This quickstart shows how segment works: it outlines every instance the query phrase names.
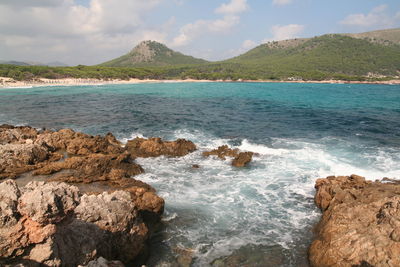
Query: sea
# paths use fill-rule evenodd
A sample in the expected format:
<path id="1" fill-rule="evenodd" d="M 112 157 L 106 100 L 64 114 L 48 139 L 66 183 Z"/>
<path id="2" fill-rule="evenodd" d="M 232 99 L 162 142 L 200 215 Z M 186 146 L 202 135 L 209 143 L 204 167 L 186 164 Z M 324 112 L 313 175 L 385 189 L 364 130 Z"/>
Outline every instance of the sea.
<path id="1" fill-rule="evenodd" d="M 322 215 L 313 202 L 315 179 L 329 176 L 358 174 L 372 180 L 384 178 L 400 179 L 400 85 L 269 83 L 158 83 L 90 86 L 64 86 L 0 89 L 0 124 L 27 125 L 40 128 L 55 129 L 68 128 L 94 135 L 103 135 L 110 132 L 123 142 L 136 137 L 161 137 L 167 140 L 183 138 L 193 141 L 198 147 L 197 151 L 181 158 L 166 157 L 137 159 L 146 172 L 135 177 L 153 186 L 166 202 L 162 225 L 152 237 L 150 246 L 152 252 L 146 266 L 308 266 L 307 249 L 313 240 L 313 230 Z M 214 157 L 204 158 L 201 153 L 225 144 L 238 149 L 257 153 L 246 168 L 232 168 L 229 160 L 223 161 Z"/>

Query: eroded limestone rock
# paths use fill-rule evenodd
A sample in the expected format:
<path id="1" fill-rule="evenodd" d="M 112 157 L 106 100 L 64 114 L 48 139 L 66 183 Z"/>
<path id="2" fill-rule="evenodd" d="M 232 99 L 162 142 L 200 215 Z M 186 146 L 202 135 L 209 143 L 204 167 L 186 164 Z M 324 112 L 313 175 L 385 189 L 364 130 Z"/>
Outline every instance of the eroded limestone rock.
<path id="1" fill-rule="evenodd" d="M 202 152 L 204 157 L 212 156 L 216 156 L 221 159 L 225 161 L 227 157 L 229 157 L 233 158 L 231 165 L 235 167 L 244 167 L 251 161 L 254 154 L 253 152 L 240 152 L 239 149 L 232 149 L 227 146 L 228 145 L 223 145 L 214 150 Z"/>
<path id="2" fill-rule="evenodd" d="M 193 142 L 183 139 L 179 139 L 175 141 L 164 141 L 160 138 L 151 138 L 147 139 L 141 138 L 135 138 L 135 139 L 128 141 L 126 145 L 127 151 L 129 151 L 133 157 L 155 157 L 162 156 L 179 157 L 184 156 L 196 150 L 196 146 Z"/>
<path id="3" fill-rule="evenodd" d="M 125 191 L 117 191 L 110 193 L 104 193 L 96 195 L 81 195 L 76 186 L 71 186 L 64 183 L 55 183 L 33 182 L 20 189 L 13 180 L 9 180 L 0 184 L 0 191 L 9 189 L 11 194 L 2 197 L 10 203 L 10 209 L 4 213 L 2 208 L 0 218 L 12 217 L 14 221 L 8 220 L 0 226 L 0 265 L 13 264 L 24 262 L 30 262 L 50 266 L 75 266 L 88 264 L 99 257 L 103 257 L 112 260 L 119 260 L 125 263 L 129 263 L 144 250 L 146 241 L 148 237 L 148 229 L 141 216 L 138 208 L 130 193 Z"/>
<path id="4" fill-rule="evenodd" d="M 331 177 L 316 180 L 316 190 L 315 201 L 324 213 L 316 229 L 316 237 L 309 250 L 309 258 L 312 266 L 400 266 L 400 245 L 399 241 L 400 213 L 400 185 L 398 184 L 366 181 L 364 177 L 353 175 L 349 176 Z"/>

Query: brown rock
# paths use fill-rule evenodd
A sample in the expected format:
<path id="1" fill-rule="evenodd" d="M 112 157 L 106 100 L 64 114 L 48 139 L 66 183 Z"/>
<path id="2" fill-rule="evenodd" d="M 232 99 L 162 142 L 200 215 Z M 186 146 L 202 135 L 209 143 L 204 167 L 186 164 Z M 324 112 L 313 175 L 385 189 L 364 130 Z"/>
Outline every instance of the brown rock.
<path id="1" fill-rule="evenodd" d="M 126 145 L 126 149 L 130 152 L 133 157 L 157 157 L 162 155 L 172 157 L 179 157 L 184 156 L 196 150 L 196 147 L 193 142 L 183 139 L 179 139 L 175 141 L 164 141 L 160 138 L 151 138 L 147 139 L 141 138 L 135 138 L 135 139 L 128 141 Z"/>
<path id="2" fill-rule="evenodd" d="M 18 174 L 26 172 L 31 170 L 35 168 L 35 164 L 42 162 L 46 160 L 50 157 L 50 153 L 46 147 L 41 145 L 29 143 L 14 143 L 12 144 L 8 144 L 0 145 L 0 179 L 9 177 L 12 178 L 16 177 Z"/>
<path id="3" fill-rule="evenodd" d="M 27 126 L 21 126 L 15 127 L 10 125 L 2 124 L 4 125 L 0 125 L 0 145 L 6 144 L 17 143 L 26 143 L 26 140 L 33 140 L 37 138 L 38 132 L 37 130 L 31 127 Z"/>
<path id="4" fill-rule="evenodd" d="M 228 145 L 223 145 L 214 150 L 203 152 L 203 156 L 205 157 L 212 156 L 216 156 L 221 159 L 225 161 L 226 157 L 230 157 L 234 158 L 231 163 L 232 166 L 239 167 L 243 167 L 247 165 L 252 159 L 252 156 L 255 154 L 252 152 L 240 152 L 239 149 L 232 149 L 227 146 Z"/>
<path id="5" fill-rule="evenodd" d="M 243 167 L 245 166 L 252 160 L 253 152 L 241 152 L 234 158 L 232 162 L 232 166 L 239 167 Z"/>
<path id="6" fill-rule="evenodd" d="M 225 161 L 226 157 L 234 157 L 238 156 L 239 152 L 239 150 L 237 149 L 232 149 L 227 146 L 228 145 L 224 145 L 222 146 L 221 146 L 216 149 L 209 151 L 204 152 L 201 154 L 205 157 L 212 156 L 212 155 L 216 156 L 221 159 Z"/>
<path id="7" fill-rule="evenodd" d="M 400 252 L 399 238 L 400 220 L 400 184 L 371 182 L 357 175 L 332 177 L 316 180 L 316 190 L 315 201 L 318 207 L 324 212 L 316 230 L 316 237 L 309 249 L 309 259 L 312 266 L 400 266 L 400 260 L 398 256 Z"/>
<path id="8" fill-rule="evenodd" d="M 77 205 L 79 198 L 79 191 L 77 187 L 68 185 L 63 183 L 62 184 L 38 182 L 34 181 L 25 186 L 23 195 L 19 199 L 18 211 L 22 215 L 31 218 L 32 220 L 41 224 L 46 224 L 60 222 L 66 217 L 68 213 L 74 210 Z"/>
<path id="9" fill-rule="evenodd" d="M 36 142 L 40 143 L 44 143 L 55 150 L 65 150 L 69 153 L 75 155 L 87 155 L 93 153 L 113 154 L 122 153 L 123 149 L 120 144 L 113 135 L 109 133 L 105 137 L 97 136 L 93 136 L 82 133 L 77 133 L 70 129 L 65 129 L 55 132 L 49 132 L 42 134 L 38 137 Z"/>
<path id="10" fill-rule="evenodd" d="M 16 181 L 8 180 L 0 184 L 0 227 L 11 226 L 16 224 L 19 218 L 18 217 L 17 207 L 18 203 L 18 198 L 20 197 L 21 193 L 15 182 Z"/>
<path id="11" fill-rule="evenodd" d="M 141 253 L 145 247 L 148 236 L 148 230 L 142 219 L 135 203 L 132 198 L 130 193 L 123 191 L 93 195 L 85 195 L 81 196 L 76 187 L 61 183 L 53 183 L 33 182 L 20 190 L 12 180 L 0 184 L 0 189 L 11 188 L 17 197 L 19 215 L 15 217 L 17 223 L 0 225 L 0 266 L 8 264 L 13 265 L 20 262 L 33 262 L 46 266 L 73 266 L 89 264 L 90 261 L 103 257 L 128 263 Z M 15 192 L 24 192 L 20 196 Z M 16 204 L 10 201 L 11 205 Z"/>

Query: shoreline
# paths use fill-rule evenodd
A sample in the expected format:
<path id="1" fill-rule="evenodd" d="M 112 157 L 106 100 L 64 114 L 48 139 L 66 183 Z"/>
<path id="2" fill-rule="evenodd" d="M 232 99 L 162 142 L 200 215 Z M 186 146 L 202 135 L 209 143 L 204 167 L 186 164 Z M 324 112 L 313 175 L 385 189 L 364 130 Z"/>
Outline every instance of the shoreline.
<path id="1" fill-rule="evenodd" d="M 301 80 L 250 80 L 204 80 L 190 79 L 180 80 L 182 79 L 165 80 L 147 79 L 143 80 L 139 79 L 119 80 L 120 79 L 108 80 L 83 78 L 79 78 L 51 79 L 41 78 L 34 81 L 17 81 L 11 78 L 5 77 L 0 77 L 0 89 L 21 88 L 56 86 L 85 86 L 119 84 L 132 84 L 155 83 L 207 83 L 214 82 L 237 83 L 303 83 L 326 84 L 372 84 L 395 85 L 400 85 L 400 80 L 376 81 L 355 81 L 333 80 L 324 80 L 320 81 L 314 80 L 305 81 Z"/>

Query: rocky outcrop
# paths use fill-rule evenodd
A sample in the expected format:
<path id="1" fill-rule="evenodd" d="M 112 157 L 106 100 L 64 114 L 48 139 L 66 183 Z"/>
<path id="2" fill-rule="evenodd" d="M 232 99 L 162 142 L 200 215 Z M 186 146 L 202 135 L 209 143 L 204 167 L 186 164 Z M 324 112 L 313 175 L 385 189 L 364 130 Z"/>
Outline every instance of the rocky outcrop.
<path id="1" fill-rule="evenodd" d="M 331 177 L 316 180 L 316 188 L 315 203 L 323 211 L 323 215 L 316 229 L 316 237 L 309 250 L 309 259 L 312 266 L 400 266 L 400 225 L 400 184 L 366 181 L 364 177 L 353 175 L 349 176 Z"/>
<path id="2" fill-rule="evenodd" d="M 80 264 L 88 264 L 99 257 L 103 257 L 112 260 L 119 260 L 125 263 L 129 263 L 138 255 L 143 252 L 148 234 L 148 229 L 141 216 L 137 206 L 130 193 L 123 191 L 93 195 L 81 194 L 77 187 L 61 183 L 30 182 L 25 188 L 19 188 L 14 181 L 9 180 L 0 184 L 0 195 L 2 199 L 0 213 L 0 264 L 12 264 L 25 261 L 34 262 L 48 266 L 76 266 Z"/>
<path id="3" fill-rule="evenodd" d="M 179 139 L 175 141 L 164 141 L 160 138 L 151 138 L 147 139 L 141 138 L 135 138 L 135 139 L 128 141 L 126 145 L 127 150 L 134 157 L 157 157 L 162 155 L 172 157 L 179 157 L 184 156 L 196 150 L 196 146 L 193 142 L 183 139 Z"/>
<path id="4" fill-rule="evenodd" d="M 221 146 L 216 149 L 210 151 L 206 151 L 201 154 L 205 157 L 212 156 L 216 156 L 222 160 L 226 160 L 227 156 L 233 158 L 232 163 L 231 161 L 232 166 L 239 167 L 243 167 L 247 165 L 251 161 L 254 154 L 253 152 L 240 152 L 239 149 L 232 149 L 227 146 L 228 145 L 225 145 Z"/>
<path id="5" fill-rule="evenodd" d="M 102 256 L 109 260 L 112 267 L 114 258 L 128 263 L 144 250 L 144 245 L 155 224 L 159 222 L 164 209 L 164 200 L 158 196 L 152 186 L 131 177 L 144 172 L 141 166 L 135 162 L 136 154 L 129 152 L 111 133 L 104 136 L 93 136 L 66 129 L 57 131 L 39 130 L 27 126 L 17 127 L 3 124 L 0 128 L 0 178 L 15 178 L 24 173 L 34 180 L 37 175 L 44 179 L 58 183 L 32 182 L 20 189 L 15 182 L 8 180 L 0 185 L 0 264 L 9 262 L 42 263 L 51 266 L 75 266 L 83 264 Z M 185 150 L 191 150 L 189 141 L 181 140 L 174 142 L 160 142 L 164 147 L 161 152 L 167 151 L 170 155 L 183 155 Z M 60 182 L 64 182 L 76 185 L 72 186 Z M 103 261 L 92 264 L 104 264 Z M 88 192 L 83 197 L 81 192 Z"/>

